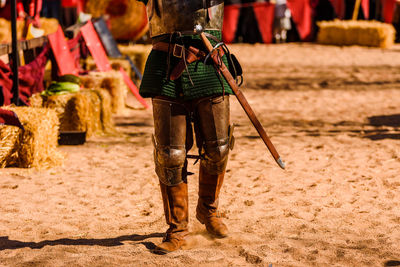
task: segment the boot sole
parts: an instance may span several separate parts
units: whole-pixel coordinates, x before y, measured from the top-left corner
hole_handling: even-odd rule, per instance
[[[160,255],[165,255],[172,252],[173,251],[169,251],[158,248],[154,249],[151,251],[153,254]]]

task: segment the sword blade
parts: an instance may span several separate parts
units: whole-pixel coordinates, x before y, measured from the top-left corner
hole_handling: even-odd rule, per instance
[[[239,88],[231,74],[226,66],[222,61],[218,59],[218,53],[216,53],[211,55],[211,57],[214,61],[215,65],[219,67],[218,71],[219,70],[225,78],[228,83],[231,87],[234,93],[242,107],[248,116],[250,120],[256,129],[261,138],[264,142],[273,157],[279,166],[283,169],[285,169],[285,165],[275,147],[268,136],[268,135],[261,124],[247,100]],[[203,32],[199,33],[202,40],[208,51],[211,53],[215,50],[212,45]]]

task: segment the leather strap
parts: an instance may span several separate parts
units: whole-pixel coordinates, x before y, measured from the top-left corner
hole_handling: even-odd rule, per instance
[[[170,77],[171,80],[176,80],[181,76],[185,69],[188,63],[189,64],[199,60],[204,60],[208,53],[202,51],[199,49],[192,46],[185,48],[183,45],[170,43],[172,44],[163,42],[153,43],[153,50],[161,51],[169,53],[176,57],[181,59],[171,72]],[[220,50],[221,56],[223,55],[223,49]]]

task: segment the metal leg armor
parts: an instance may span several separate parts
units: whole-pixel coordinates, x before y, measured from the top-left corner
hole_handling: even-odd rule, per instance
[[[192,138],[187,138],[187,131],[187,111],[183,105],[166,100],[160,99],[153,99],[153,112],[155,131],[153,140],[155,148],[154,153],[156,172],[159,178],[166,222],[169,226],[164,239],[159,245],[157,245],[153,252],[159,254],[165,254],[179,249],[186,243],[185,239],[188,234],[188,203],[187,170],[186,149],[189,150],[193,142],[189,143]]]
[[[187,168],[186,151],[189,150],[193,143],[192,138],[192,133],[187,132],[188,116],[188,112],[184,105],[168,100],[153,98],[153,112],[155,133],[153,141],[155,147],[154,156],[156,172],[161,182],[168,186],[177,185],[186,180],[187,172]]]
[[[220,96],[200,101],[197,105],[197,117],[198,123],[196,129],[196,136],[197,146],[201,148],[201,153],[204,157],[200,163],[209,174],[219,174],[224,172],[226,167],[230,145],[229,106],[229,96]]]
[[[233,129],[229,126],[229,96],[223,96],[200,102],[197,107],[199,119],[197,136],[201,136],[201,140],[197,139],[198,145],[202,145],[202,151],[204,151],[204,159],[201,159],[199,177],[199,197],[196,212],[196,218],[203,224],[205,224],[207,231],[214,236],[220,238],[226,237],[228,233],[227,227],[220,217],[218,210],[218,205],[219,193],[223,183],[226,165],[227,164],[229,149],[233,143],[232,138],[232,133]]]

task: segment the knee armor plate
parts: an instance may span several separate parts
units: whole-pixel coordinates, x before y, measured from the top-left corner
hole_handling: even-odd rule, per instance
[[[155,170],[161,182],[166,185],[171,186],[177,185],[186,180],[187,173],[186,168],[187,163],[186,160],[186,150],[184,146],[162,146],[155,144],[154,155],[155,166]]]
[[[230,147],[229,142],[229,138],[225,138],[215,141],[208,141],[204,142],[203,152],[204,158],[201,162],[202,166],[205,167],[210,174],[219,174],[225,171],[226,166],[228,158],[229,150]]]

